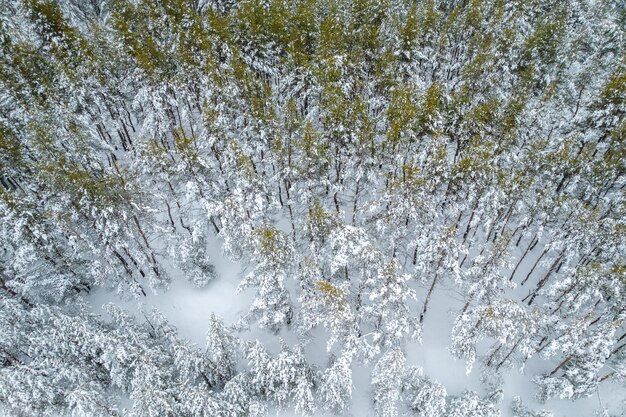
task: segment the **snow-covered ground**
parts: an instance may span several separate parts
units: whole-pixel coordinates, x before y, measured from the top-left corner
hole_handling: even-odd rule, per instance
[[[178,330],[179,335],[201,347],[205,345],[205,337],[209,315],[213,313],[223,318],[226,324],[234,326],[248,309],[253,298],[252,290],[236,293],[243,269],[242,265],[223,256],[219,240],[214,238],[209,244],[218,277],[200,290],[181,276],[175,277],[167,290],[149,293],[146,297],[139,300],[121,299],[113,293],[100,288],[90,294],[86,300],[94,313],[104,314],[102,307],[108,303],[114,303],[141,318],[141,311],[160,310]],[[470,373],[466,374],[465,362],[455,358],[449,353],[450,333],[454,318],[462,303],[454,289],[441,286],[434,293],[424,325],[422,343],[413,343],[407,346],[407,365],[422,367],[425,375],[445,386],[448,394],[456,395],[470,389],[482,395],[489,394],[488,389],[481,383],[479,366],[475,366]],[[601,384],[598,395],[574,401],[553,399],[544,404],[539,404],[534,397],[535,387],[531,380],[532,376],[553,368],[554,364],[535,357],[528,361],[523,372],[518,369],[510,369],[505,375],[500,409],[502,417],[513,417],[511,406],[513,398],[519,396],[526,406],[536,411],[543,410],[551,411],[555,417],[592,416],[596,410],[605,407],[617,414],[623,409],[626,393],[619,385],[607,383]],[[370,399],[370,377],[371,367],[356,363],[353,366],[353,393],[351,415],[356,417],[373,414]],[[245,340],[260,339],[270,351],[277,353],[282,340],[290,346],[300,341],[295,331],[283,331],[278,335],[271,334],[253,325],[249,330],[241,331],[238,335]],[[309,360],[316,365],[325,366],[326,356],[324,334],[318,338],[314,337],[306,347],[305,351]],[[281,417],[296,416],[290,409],[278,412]],[[419,294],[424,296],[424,288],[415,287]],[[529,259],[526,263],[531,265],[534,260]],[[519,288],[513,291],[523,291]]]

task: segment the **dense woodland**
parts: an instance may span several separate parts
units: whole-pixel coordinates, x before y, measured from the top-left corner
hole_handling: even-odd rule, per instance
[[[539,357],[546,371],[531,375],[538,400],[590,398],[604,384],[626,385],[626,170],[626,6],[619,0],[0,0],[0,408],[11,416],[261,416],[282,409],[298,415],[348,415],[353,394],[353,366],[371,366],[368,396],[372,416],[493,417],[501,413],[502,376]],[[139,318],[112,304],[100,315],[85,307],[93,290],[107,288],[127,300],[166,291],[174,276],[182,275],[200,288],[218,279],[237,279],[240,290],[256,294],[245,315],[232,327],[216,316],[207,317],[207,346],[197,346],[181,337],[163,314],[152,310]],[[424,323],[440,319],[431,313],[435,295],[448,292],[454,321],[448,349],[470,369],[479,368],[488,396],[470,390],[454,396],[420,369],[406,364],[407,343],[429,343]],[[253,326],[276,338],[285,332],[296,332],[299,342],[271,352],[261,341],[244,340],[238,335]],[[217,238],[225,255],[245,266],[241,275],[217,277],[207,241]],[[323,338],[325,367],[310,362],[305,351],[312,338]],[[519,403],[511,411],[518,417],[549,416]],[[624,412],[598,408],[601,416]]]

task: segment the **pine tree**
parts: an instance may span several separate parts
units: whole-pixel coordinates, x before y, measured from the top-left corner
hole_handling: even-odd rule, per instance
[[[0,0],[0,404],[12,415],[258,416],[287,408],[308,416],[316,410],[348,414],[361,383],[353,380],[353,367],[372,369],[373,410],[380,415],[492,416],[505,407],[506,373],[515,368],[526,369],[541,402],[557,397],[574,401],[595,395],[603,386],[621,388],[626,367],[624,235],[625,79],[623,7],[619,1],[471,1],[185,0]],[[152,300],[151,293],[166,291],[172,279],[184,278],[210,292],[218,278],[213,247],[243,267],[238,290],[254,293],[246,313],[232,330],[212,314],[204,350],[181,338],[164,314],[139,309],[136,315],[110,305],[103,319],[87,311],[101,296]],[[457,312],[450,335],[450,353],[466,362],[468,372],[478,361],[487,398],[470,391],[447,397],[444,387],[416,368],[403,369],[415,341],[430,346],[431,336],[420,331],[446,321],[432,313],[435,302]],[[526,416],[550,414],[527,409],[520,400],[513,401],[513,413]],[[324,370],[311,365],[317,340],[326,344],[326,357],[314,355]],[[278,333],[294,346],[273,350]],[[262,339],[242,347],[238,333],[247,340]],[[620,411],[601,407],[604,415]]]
[[[321,377],[320,392],[321,401],[325,409],[339,413],[349,408],[353,387],[352,372],[351,368],[353,353],[347,350],[338,357],[330,364]]]
[[[428,377],[424,376],[422,368],[409,368],[404,377],[402,388],[402,398],[405,403],[413,413],[420,417],[432,417],[444,415],[446,407],[446,398],[447,394],[445,389],[441,384],[431,381]]]
[[[398,403],[400,398],[401,384],[401,378],[404,373],[405,357],[402,351],[397,348],[392,348],[383,354],[375,366],[372,373],[373,400],[375,413],[380,416],[387,416],[392,417],[398,415]]]
[[[238,348],[237,340],[229,332],[225,327],[222,320],[212,314],[209,319],[209,326],[206,337],[207,341],[206,352],[207,357],[213,362],[215,369],[219,372],[221,382],[226,383],[236,375],[236,363]]]
[[[484,417],[498,417],[501,413],[495,408],[494,404],[481,398],[475,393],[475,392],[467,391],[460,396],[451,398],[447,406],[445,417],[459,417],[468,415]]]
[[[254,285],[258,287],[258,295],[253,303],[250,313],[250,319],[258,318],[260,326],[276,332],[284,325],[290,325],[293,315],[290,296],[284,284],[289,271],[289,265],[288,261],[293,251],[284,232],[274,228],[256,229],[256,247],[254,256],[258,263],[255,268],[255,272],[247,275],[240,285],[239,291]]]

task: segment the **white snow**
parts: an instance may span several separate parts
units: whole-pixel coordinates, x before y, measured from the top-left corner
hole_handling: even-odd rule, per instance
[[[219,239],[213,238],[209,243],[210,252],[219,277],[200,290],[180,276],[176,276],[168,289],[157,293],[149,293],[145,298],[134,300],[121,299],[111,292],[99,288],[88,296],[87,301],[95,313],[102,312],[101,307],[111,302],[140,317],[141,312],[156,308],[178,329],[179,335],[201,347],[205,345],[205,338],[209,316],[214,313],[224,319],[226,325],[235,325],[248,310],[253,299],[253,290],[248,290],[237,294],[236,290],[242,275],[243,266],[222,255]],[[467,390],[472,390],[483,396],[490,393],[480,381],[480,367],[476,366],[467,375],[464,361],[454,358],[449,351],[450,333],[455,315],[462,306],[458,293],[452,288],[440,284],[434,291],[425,320],[422,343],[411,343],[406,347],[407,366],[420,366],[429,378],[444,385],[449,395],[458,395]],[[574,401],[553,399],[542,405],[534,399],[535,385],[529,380],[535,375],[553,368],[555,364],[535,357],[528,361],[523,374],[517,369],[510,369],[504,374],[503,399],[500,403],[501,417],[513,417],[511,406],[513,398],[519,396],[526,406],[536,411],[545,410],[552,411],[555,417],[592,416],[594,412],[603,406],[615,413],[621,410],[626,400],[626,392],[619,385],[608,383],[601,384],[598,395]],[[360,417],[373,415],[371,403],[371,375],[372,365],[364,365],[354,362],[352,405],[349,416]],[[281,340],[291,346],[301,341],[294,330],[283,330],[276,336],[254,325],[249,329],[238,334],[244,340],[260,340],[270,352],[277,353],[280,347]],[[321,367],[327,366],[326,335],[320,330],[314,332],[312,340],[306,346],[305,351],[310,362]],[[536,255],[527,257],[515,277],[524,276],[535,260]],[[297,416],[293,411],[288,409],[275,412],[281,417]],[[426,292],[425,288],[415,288],[423,301]],[[320,417],[326,415],[320,411],[315,415]],[[524,291],[522,286],[513,291]]]

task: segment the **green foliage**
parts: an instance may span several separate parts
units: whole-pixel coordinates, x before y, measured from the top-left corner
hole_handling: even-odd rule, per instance
[[[418,115],[418,111],[410,88],[404,87],[400,87],[395,90],[392,95],[388,111],[387,118],[389,122],[389,126],[387,138],[391,143],[394,149],[401,140],[403,134],[406,130],[410,130]],[[431,109],[425,111],[436,111],[436,109]]]
[[[256,179],[257,175],[254,163],[253,161],[235,141],[231,141],[229,144],[229,149],[233,155],[236,168],[246,179],[251,180]]]
[[[27,0],[25,3],[30,13],[31,18],[35,23],[37,28],[46,41],[52,44],[65,44],[67,46],[77,41],[77,37],[75,31],[66,21],[57,3],[51,1],[41,0]]]
[[[418,121],[418,125],[421,130],[427,133],[435,133],[438,128],[437,123],[438,120],[444,111],[444,90],[442,84],[436,83],[431,84],[424,94],[421,101],[421,105],[419,109]]]
[[[604,86],[600,94],[600,99],[603,106],[626,106],[626,69],[622,68],[611,76],[607,83]]]
[[[550,65],[555,61],[559,46],[565,34],[565,19],[562,14],[558,17],[551,16],[542,21],[534,28],[534,32],[525,41],[522,53],[522,57],[523,67],[534,61],[538,61],[545,65]]]
[[[312,241],[323,242],[328,236],[337,222],[333,214],[324,209],[319,199],[315,199],[309,207],[308,214],[308,220],[307,224],[309,237]]]
[[[300,139],[296,141],[296,145],[303,154],[302,160],[302,173],[307,176],[310,175],[314,178],[319,175],[327,169],[330,163],[330,158],[328,154],[329,150],[329,144],[324,141],[311,123],[307,122],[304,126],[302,131],[302,135]]]
[[[409,62],[411,57],[411,52],[416,43],[419,31],[417,3],[413,3],[410,8],[406,17],[406,20],[400,30],[399,36],[401,43],[401,50],[405,51],[405,55],[400,58],[406,62]]]
[[[322,18],[320,24],[319,46],[318,53],[321,58],[328,58],[345,53],[347,49],[348,35],[344,23],[339,15],[338,9],[336,4],[331,4],[330,9],[327,14],[327,15]]]
[[[543,350],[562,361],[587,338],[622,321],[624,270],[624,162],[626,158],[626,81],[622,27],[624,12],[598,1],[492,0],[441,1],[351,0],[117,0],[95,1],[21,0],[0,10],[0,207],[5,210],[0,218],[0,304],[24,296],[25,307],[39,302],[42,285],[64,289],[59,304],[72,298],[83,282],[142,292],[146,282],[155,288],[167,282],[169,274],[191,272],[201,282],[214,272],[207,243],[214,233],[227,255],[253,267],[239,287],[259,290],[246,321],[278,333],[295,324],[304,333],[326,329],[339,357],[331,372],[296,374],[274,405],[291,404],[287,395],[301,395],[304,402],[294,409],[312,411],[316,385],[326,386],[329,375],[350,391],[352,360],[375,363],[383,352],[391,352],[377,367],[377,409],[395,413],[404,359],[399,343],[417,330],[414,293],[425,317],[430,297],[443,283],[465,298],[459,321],[461,351],[477,360],[476,342],[486,335],[495,341],[484,361],[485,372],[529,359],[525,353]],[[272,387],[256,382],[248,387],[250,372],[210,378],[213,363],[199,353],[183,365],[177,355],[166,378],[148,371],[168,387],[164,409],[154,409],[153,398],[133,405],[133,412],[146,415],[263,414],[258,399],[270,400]],[[574,389],[563,394],[583,397],[596,388],[605,362],[617,370],[613,333],[587,353],[607,352],[595,366],[580,370],[574,358],[553,372],[551,381]],[[119,378],[98,365],[93,391],[104,404],[115,392],[137,401],[141,372],[117,386]],[[37,415],[87,413],[61,395],[19,394],[42,402]],[[550,320],[523,331],[500,335],[495,328],[515,328],[511,308]],[[34,359],[17,350],[8,355],[0,351],[0,365],[12,372],[23,372]],[[520,292],[509,290],[521,269],[527,271],[530,295],[521,303],[501,303],[503,294],[516,298]],[[280,378],[263,373],[271,356],[256,348],[257,375],[274,384]],[[474,395],[447,402],[460,409],[465,402],[492,407]],[[166,343],[157,325],[148,336],[150,347]],[[567,340],[571,323],[585,323],[580,339]],[[277,357],[277,369],[291,369],[292,353]],[[586,390],[566,378],[588,378]],[[183,343],[167,349],[167,353],[189,351]],[[1,377],[0,386],[22,388]],[[224,402],[227,412],[207,406]]]
[[[333,285],[329,282],[320,280],[315,282],[317,291],[320,297],[327,303],[341,311],[345,310],[347,307],[347,303],[345,295],[343,291],[339,288]]]
[[[0,123],[0,172],[4,172],[13,167],[16,167],[22,164],[22,146],[17,138],[6,125]]]
[[[123,183],[119,177],[115,175],[103,174],[97,176],[75,163],[68,161],[62,156],[58,161],[51,161],[40,164],[38,168],[41,180],[47,182],[60,192],[67,192],[75,199],[74,203],[88,210],[91,205],[101,209],[110,208],[119,208],[123,203],[127,202],[128,192],[124,187]]]

